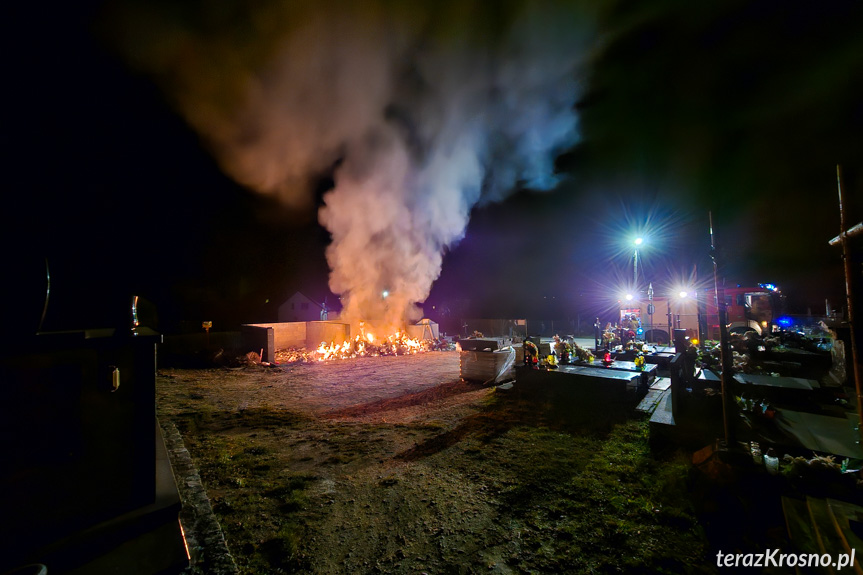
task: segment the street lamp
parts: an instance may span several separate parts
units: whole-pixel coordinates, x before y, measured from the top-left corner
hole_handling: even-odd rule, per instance
[[[654,293],[652,282],[649,284],[647,293],[648,301],[647,311],[649,320],[648,327],[648,334],[651,334],[646,338],[650,344],[650,339],[654,336],[653,327],[653,318],[655,311],[655,307],[653,303]]]

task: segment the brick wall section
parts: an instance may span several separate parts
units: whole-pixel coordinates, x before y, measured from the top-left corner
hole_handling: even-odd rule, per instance
[[[310,322],[288,322],[276,323],[244,324],[243,329],[245,334],[252,334],[267,328],[272,329],[273,346],[274,350],[294,348],[316,349],[322,342],[332,342],[341,343],[350,338],[350,328],[349,324],[330,321],[314,321]],[[256,351],[260,348],[265,346],[256,343],[250,348]],[[265,348],[264,361],[273,361],[272,357],[267,357]],[[258,341],[259,335],[249,335]]]
[[[233,575],[238,574],[237,566],[229,551],[219,523],[215,516],[198,472],[176,426],[171,422],[163,422],[161,426],[182,502],[180,518],[185,534],[192,560],[190,566],[184,573],[188,575]]]
[[[274,342],[276,349],[283,349],[293,347],[304,347],[306,338],[306,322],[287,322],[285,323],[278,323],[270,324],[274,332]]]
[[[305,345],[307,349],[317,348],[321,342],[331,343],[332,342],[339,344],[350,338],[350,328],[349,324],[330,322],[318,321],[316,322],[307,322]]]
[[[281,323],[244,324],[244,328],[248,327],[255,328],[271,328],[273,331],[273,337],[275,349],[297,348],[305,346],[306,338],[306,322],[285,322]]]

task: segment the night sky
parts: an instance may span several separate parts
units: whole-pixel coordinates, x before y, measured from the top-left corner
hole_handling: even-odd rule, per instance
[[[839,249],[826,244],[840,230],[835,165],[843,164],[849,227],[863,220],[863,6],[854,0],[824,3],[752,2],[621,2],[611,2],[598,16],[598,44],[591,52],[577,105],[579,140],[555,161],[563,180],[552,191],[517,190],[504,201],[474,206],[464,240],[446,251],[442,272],[427,302],[470,317],[567,317],[598,314],[632,277],[631,240],[637,232],[645,237],[639,274],[661,288],[694,274],[702,282],[710,278],[708,214],[712,209],[720,246],[721,273],[728,285],[770,282],[780,285],[793,313],[823,313],[825,297],[840,308],[844,292]],[[39,282],[39,261],[47,256],[53,280],[46,330],[121,324],[133,292],[155,303],[161,329],[169,331],[210,318],[218,327],[274,319],[276,306],[298,289],[317,299],[327,295],[326,231],[317,222],[314,206],[293,209],[242,186],[223,173],[207,145],[175,109],[155,77],[132,66],[111,39],[112,4],[94,2],[17,8],[4,19],[5,84],[3,125],[3,249],[7,263],[3,276],[22,305],[6,299],[6,309],[29,317]],[[316,185],[318,204],[331,183],[325,170]]]

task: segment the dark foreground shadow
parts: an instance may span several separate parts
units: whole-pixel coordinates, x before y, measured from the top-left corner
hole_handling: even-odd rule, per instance
[[[431,438],[395,456],[394,460],[413,461],[433,455],[456,444],[468,436],[474,436],[487,443],[513,428],[521,426],[540,427],[561,431],[599,436],[606,435],[614,425],[627,420],[632,411],[624,406],[587,402],[578,402],[565,397],[551,397],[519,394],[511,392],[497,392],[480,412],[466,418],[455,428]]]
[[[432,402],[453,396],[478,390],[482,388],[482,384],[460,380],[435,386],[431,388],[393,398],[379,400],[326,412],[323,417],[329,419],[334,419],[364,416]]]

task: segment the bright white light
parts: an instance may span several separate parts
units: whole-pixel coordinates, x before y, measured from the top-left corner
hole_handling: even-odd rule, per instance
[[[643,242],[643,238],[639,237],[634,240],[635,245],[641,245]]]
[[[389,296],[389,292],[386,290],[385,289],[382,293],[382,297],[385,298],[387,298]]]
[[[625,298],[627,301],[631,301],[633,299],[633,295],[631,294],[626,294]]]
[[[687,291],[680,291],[679,293],[679,297],[681,298],[685,298],[689,295]]]

